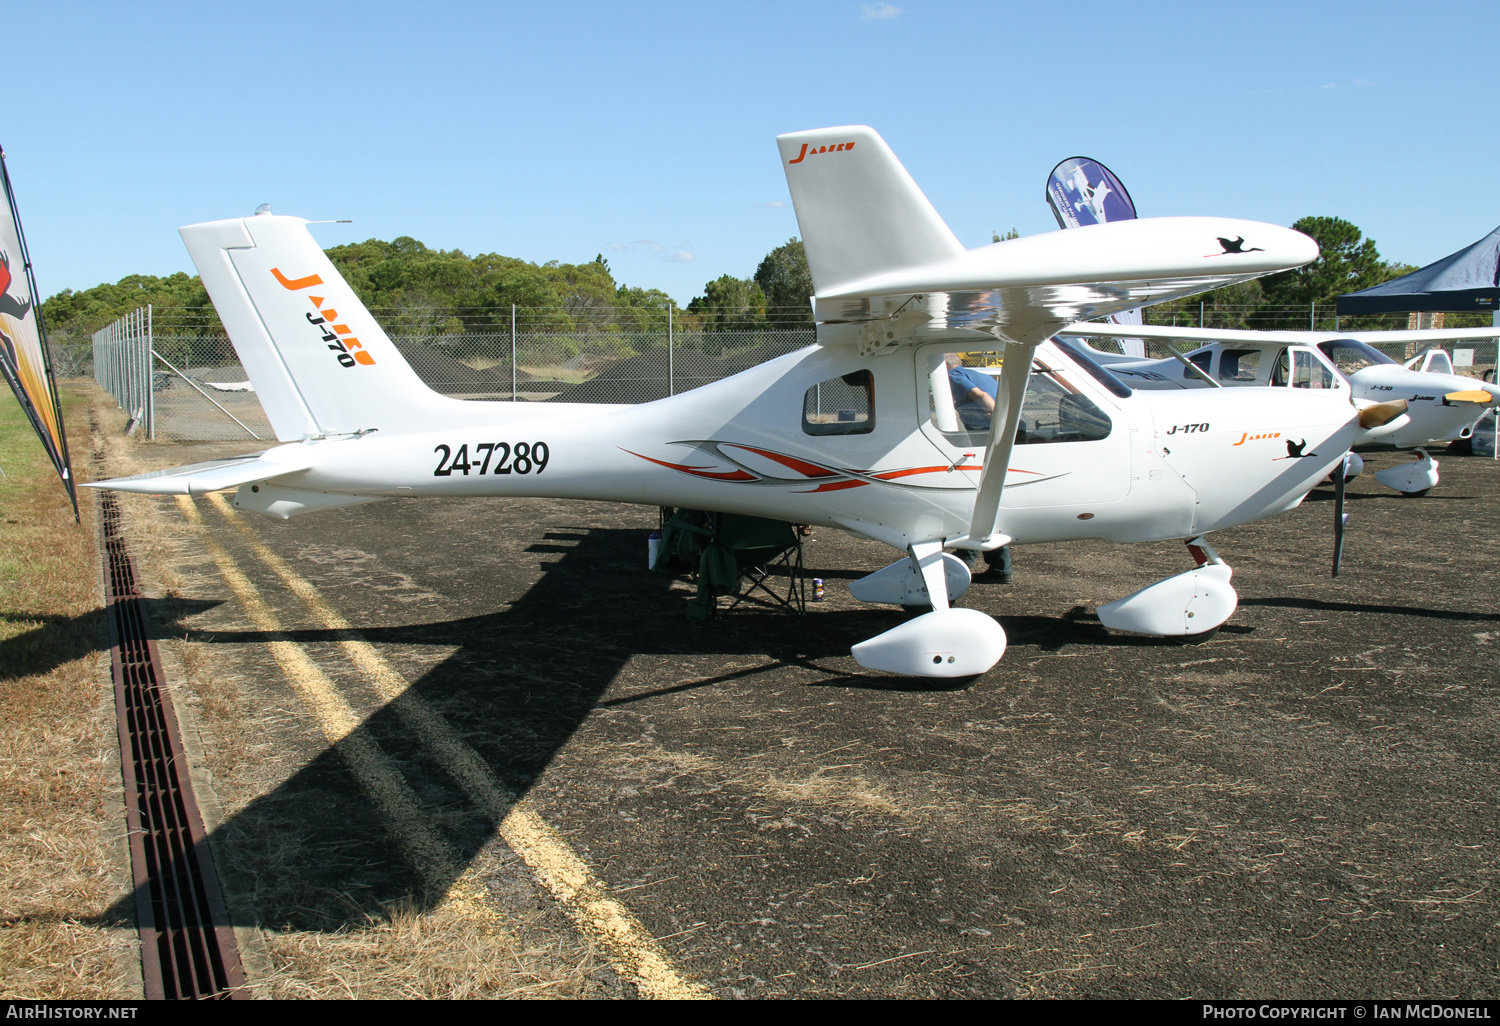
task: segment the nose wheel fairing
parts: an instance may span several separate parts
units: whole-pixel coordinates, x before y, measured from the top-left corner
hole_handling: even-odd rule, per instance
[[[1423,494],[1439,483],[1438,462],[1422,449],[1418,449],[1419,459],[1376,471],[1374,476],[1378,482],[1403,494],[1418,496]]]
[[[1232,571],[1200,535],[1186,543],[1201,564],[1193,569],[1152,584],[1125,597],[1099,606],[1097,611],[1100,621],[1110,629],[1167,637],[1189,637],[1214,631],[1231,616],[1237,607],[1237,594],[1231,584]]]

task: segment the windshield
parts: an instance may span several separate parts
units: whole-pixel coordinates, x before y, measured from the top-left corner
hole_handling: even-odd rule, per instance
[[[1070,338],[1056,337],[1051,340],[1055,345],[1079,364],[1081,368],[1116,396],[1123,398],[1128,398],[1133,395],[1133,390],[1120,381],[1117,377],[1085,354],[1083,347]]]
[[[1383,364],[1395,365],[1396,361],[1368,345],[1354,339],[1335,339],[1318,343],[1318,347],[1338,369],[1341,373],[1347,376],[1372,365]]]

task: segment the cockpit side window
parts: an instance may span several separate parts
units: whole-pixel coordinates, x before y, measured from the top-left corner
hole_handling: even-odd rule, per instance
[[[1205,373],[1209,373],[1212,356],[1212,350],[1206,350],[1188,357],[1189,361]],[[1188,380],[1202,380],[1190,369],[1184,366],[1183,371],[1184,378]]]
[[[1292,387],[1310,389],[1328,389],[1334,387],[1333,373],[1329,367],[1316,358],[1310,350],[1293,350]]]
[[[1107,413],[1068,381],[1066,370],[1051,367],[1040,358],[1034,360],[1016,440],[1017,445],[1101,440],[1109,436],[1113,425]],[[998,390],[997,368],[983,364],[997,362],[999,354],[967,354],[968,362],[977,366],[965,366],[960,361],[949,360],[946,372],[932,374],[931,420],[953,444],[966,447],[986,444],[991,421],[990,410]],[[990,404],[974,392],[978,390],[990,398]]]
[[[1134,391],[1108,370],[1088,356],[1083,347],[1070,338],[1059,336],[1052,340],[1053,344],[1066,353],[1087,373],[1114,395],[1120,398],[1130,398]]]
[[[871,433],[875,426],[875,411],[873,373],[868,370],[860,370],[824,381],[808,389],[804,396],[802,426],[804,433],[811,435],[843,435]]]

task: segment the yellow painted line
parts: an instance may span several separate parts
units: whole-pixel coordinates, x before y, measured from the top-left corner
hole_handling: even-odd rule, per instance
[[[644,996],[659,999],[706,999],[712,996],[706,988],[680,974],[665,951],[623,903],[619,901],[540,815],[495,777],[490,768],[451,726],[412,690],[409,683],[325,598],[272,550],[236,514],[223,494],[211,493],[208,499],[244,539],[255,554],[328,630],[346,635],[338,643],[353,664],[367,675],[373,687],[432,752],[465,793],[497,823],[503,840],[522,858],[586,936],[601,944],[618,972],[632,979]]]
[[[315,718],[323,734],[349,768],[362,790],[370,797],[389,826],[400,848],[429,891],[440,892],[458,877],[463,860],[454,847],[432,828],[419,800],[401,775],[390,768],[384,752],[362,727],[361,720],[328,677],[295,642],[274,639],[267,644],[287,680]],[[199,513],[190,496],[180,495],[175,498],[185,517],[202,532],[204,543],[223,577],[254,627],[272,636],[283,632],[282,624],[232,557],[206,532]]]

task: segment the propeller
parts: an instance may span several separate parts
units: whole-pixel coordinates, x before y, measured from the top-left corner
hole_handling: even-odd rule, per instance
[[[1404,413],[1408,408],[1408,400],[1400,399],[1370,406],[1360,411],[1358,416],[1359,426],[1365,430],[1382,426]]]
[[[1490,405],[1496,402],[1496,398],[1487,391],[1479,389],[1450,392],[1444,395],[1445,403],[1450,404],[1463,402]]]
[[[1348,472],[1351,454],[1346,453],[1338,470],[1334,475],[1335,500],[1334,521],[1334,548],[1331,576],[1336,578],[1339,572],[1342,556],[1345,531],[1348,515],[1345,510],[1346,477]]]

